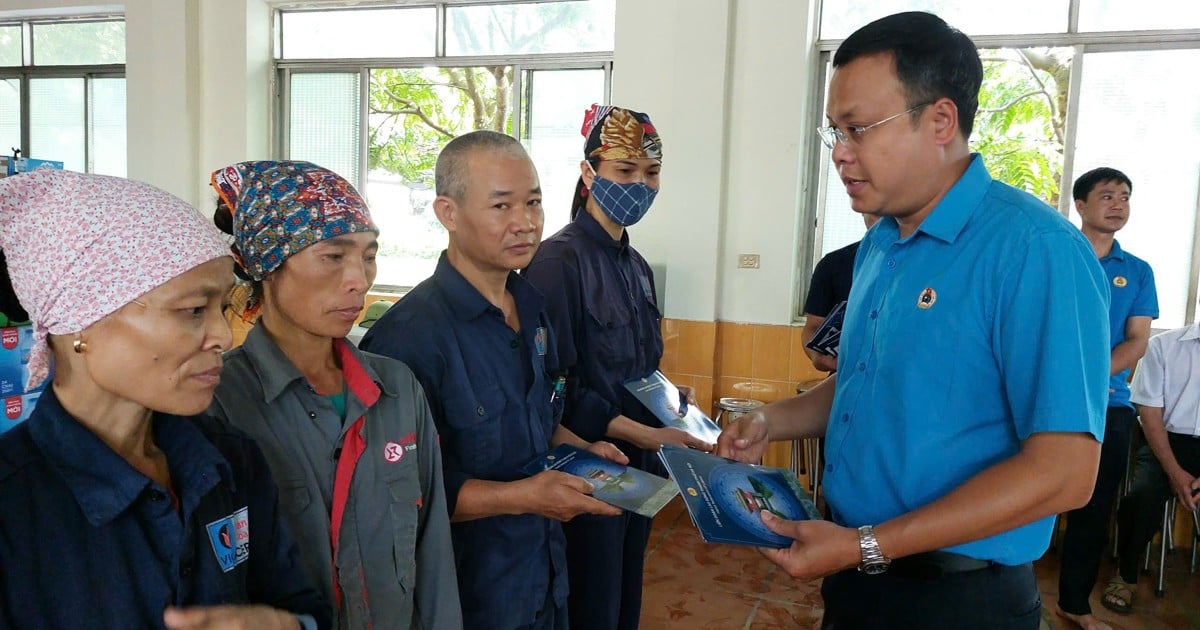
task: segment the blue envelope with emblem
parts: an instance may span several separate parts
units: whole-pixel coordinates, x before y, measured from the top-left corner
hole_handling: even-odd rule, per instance
[[[622,385],[656,416],[665,426],[678,428],[710,444],[715,444],[721,430],[698,406],[688,404],[676,386],[671,383],[660,371],[656,370],[649,375],[624,381]]]
[[[654,517],[677,493],[675,485],[669,480],[643,471],[639,469],[622,465],[571,445],[562,444],[524,465],[522,471],[531,476],[546,470],[556,470],[580,477],[588,481],[593,487],[593,495],[596,499],[649,518]]]
[[[761,512],[768,511],[785,520],[821,520],[812,500],[790,470],[746,464],[688,448],[664,445],[659,455],[679,489],[692,519],[705,542],[736,544],[775,548],[788,548],[793,540],[772,532],[761,522]]]

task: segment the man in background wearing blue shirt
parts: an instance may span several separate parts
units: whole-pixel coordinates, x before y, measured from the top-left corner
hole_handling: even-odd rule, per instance
[[[823,136],[855,211],[882,216],[860,245],[842,335],[838,372],[813,390],[739,418],[719,438],[719,452],[745,461],[760,458],[769,440],[826,436],[824,486],[833,521],[784,521],[763,513],[766,526],[795,540],[790,549],[763,552],[797,579],[823,577],[826,628],[1038,628],[1042,607],[1031,563],[1047,550],[1054,514],[1086,504],[1094,485],[1107,398],[1108,354],[1107,287],[1100,265],[1086,240],[1065,218],[1033,197],[994,180],[968,145],[982,80],[982,64],[972,40],[932,14],[910,11],[877,20],[853,33],[835,52]]]
[[[1109,313],[1111,354],[1108,408],[1098,475],[1092,497],[1087,505],[1068,513],[1061,558],[1058,612],[1086,630],[1112,630],[1110,626],[1094,617],[1088,600],[1098,576],[1114,500],[1127,466],[1131,427],[1136,420],[1128,383],[1129,371],[1145,353],[1151,330],[1151,321],[1159,315],[1153,272],[1145,261],[1123,250],[1114,235],[1126,225],[1130,213],[1131,180],[1119,170],[1104,167],[1091,170],[1078,178],[1073,187],[1074,204],[1081,219],[1081,231],[1090,243],[1106,274],[1111,297]]]
[[[540,183],[533,164],[518,140],[493,131],[475,131],[451,140],[439,155],[435,169],[436,191],[434,210],[450,236],[433,276],[414,288],[371,327],[361,342],[362,349],[402,360],[414,371],[424,390],[440,435],[464,626],[469,629],[566,629],[567,588],[564,535],[559,523],[584,513],[617,516],[621,511],[589,496],[593,487],[584,479],[556,471],[544,471],[526,479],[520,468],[553,445],[568,442],[624,464],[629,462],[613,445],[601,441],[590,445],[560,425],[562,375],[558,373],[542,295],[513,270],[527,267],[540,242],[543,224]]]

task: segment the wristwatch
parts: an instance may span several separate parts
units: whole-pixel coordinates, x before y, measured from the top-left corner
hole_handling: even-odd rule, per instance
[[[858,570],[869,575],[878,575],[887,571],[891,562],[881,551],[872,526],[865,525],[858,528],[861,559]]]

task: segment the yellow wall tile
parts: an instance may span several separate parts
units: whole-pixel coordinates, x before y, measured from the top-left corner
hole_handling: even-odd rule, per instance
[[[660,323],[660,328],[663,338],[664,349],[659,369],[665,373],[669,371],[674,372],[678,370],[679,358],[680,336],[678,320],[663,319]]]
[[[730,322],[719,322],[717,332],[717,374],[725,376],[733,376],[748,377],[752,376],[751,370],[753,353],[754,331],[755,326]]]
[[[695,376],[693,384],[696,390],[696,398],[702,409],[705,413],[711,417],[715,415],[714,382],[713,377]]]
[[[715,368],[714,362],[716,327],[715,322],[681,321],[679,360],[676,371],[689,374],[708,376],[712,376]]]
[[[754,331],[752,376],[756,379],[777,380],[785,380],[789,377],[790,357],[790,327],[784,326],[759,325],[754,327]]]
[[[799,382],[811,380],[816,378],[823,377],[826,373],[816,369],[804,350],[802,336],[802,327],[793,327],[791,333],[791,348],[788,380]]]

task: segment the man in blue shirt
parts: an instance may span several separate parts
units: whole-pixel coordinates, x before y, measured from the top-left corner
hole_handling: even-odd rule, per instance
[[[435,175],[438,196],[432,205],[450,237],[433,276],[413,289],[370,328],[360,345],[365,350],[397,358],[409,365],[423,387],[440,434],[455,555],[465,627],[485,629],[562,629],[567,628],[565,542],[560,523],[583,513],[617,516],[622,512],[589,496],[591,485],[581,478],[550,470],[525,479],[519,468],[555,444],[569,442],[625,464],[629,461],[610,443],[587,444],[560,424],[563,375],[558,374],[542,296],[514,271],[528,265],[540,242],[543,220],[540,184],[532,162],[518,141],[497,132],[475,131],[450,141],[438,157]]]
[[[1127,466],[1130,432],[1137,415],[1130,400],[1129,371],[1145,353],[1151,330],[1151,321],[1159,315],[1153,272],[1145,261],[1123,250],[1115,238],[1115,233],[1124,227],[1129,218],[1132,183],[1128,176],[1116,169],[1103,167],[1089,171],[1077,179],[1073,187],[1074,204],[1081,220],[1081,231],[1091,245],[1107,277],[1111,299],[1109,313],[1111,355],[1108,405],[1102,450],[1095,488],[1088,504],[1069,513],[1062,548],[1058,612],[1087,630],[1103,630],[1110,627],[1094,617],[1088,600],[1098,576],[1114,500]]]
[[[847,37],[835,55],[826,112],[829,125],[820,130],[855,210],[883,217],[860,244],[844,325],[838,372],[813,390],[739,418],[719,438],[719,452],[745,460],[758,459],[769,441],[824,435],[827,441],[824,485],[834,521],[786,522],[763,513],[766,526],[796,540],[789,549],[763,552],[793,576],[806,579],[824,576],[825,628],[1038,628],[1042,607],[1031,563],[1047,549],[1054,514],[1086,504],[1094,485],[1107,398],[1107,282],[1086,240],[1063,217],[1035,198],[994,180],[968,147],[983,68],[972,41],[934,15],[911,11],[876,20]]]

